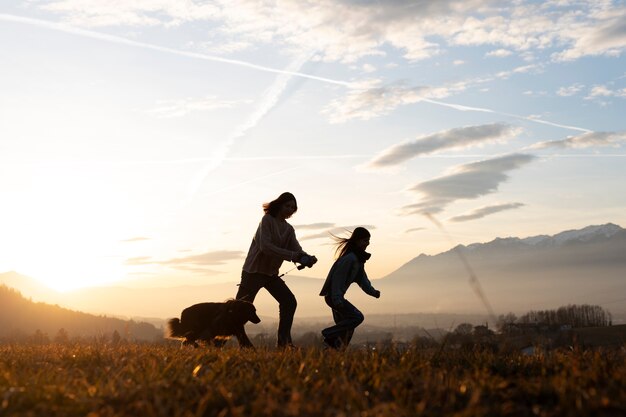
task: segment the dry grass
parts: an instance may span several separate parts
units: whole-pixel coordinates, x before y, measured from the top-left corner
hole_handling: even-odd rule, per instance
[[[316,349],[283,352],[271,350],[243,351],[236,348],[216,349],[181,349],[177,346],[130,345],[115,347],[96,345],[56,346],[0,345],[0,416],[312,416],[503,416],[626,416],[626,350],[550,352],[542,355],[496,354],[488,352],[432,351],[411,349],[401,352],[395,349],[373,350],[357,349],[344,352],[326,352]]]

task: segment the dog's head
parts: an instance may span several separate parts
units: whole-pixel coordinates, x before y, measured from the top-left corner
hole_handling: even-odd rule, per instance
[[[255,306],[251,303],[247,301],[241,300],[230,300],[226,302],[227,306],[227,311],[231,314],[236,317],[236,320],[245,323],[249,321],[255,324],[259,323],[261,320],[257,315]]]

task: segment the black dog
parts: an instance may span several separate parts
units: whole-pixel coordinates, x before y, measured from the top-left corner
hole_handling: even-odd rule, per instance
[[[197,347],[196,340],[202,340],[217,346],[223,345],[223,337],[235,336],[239,343],[240,347],[253,347],[244,329],[245,323],[249,321],[256,324],[261,321],[256,313],[256,309],[251,302],[240,300],[229,300],[225,302],[211,302],[195,304],[183,310],[181,314],[181,319],[173,318],[168,321],[169,331],[169,337],[178,338],[184,338],[183,345],[192,345]]]

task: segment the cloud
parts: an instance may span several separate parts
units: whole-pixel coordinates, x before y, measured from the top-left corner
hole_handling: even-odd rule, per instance
[[[423,227],[415,227],[417,228],[412,228],[405,230],[404,234],[412,233],[418,231],[425,230],[425,228]]]
[[[416,103],[428,99],[441,99],[466,90],[469,85],[465,82],[458,82],[440,87],[420,86],[412,87],[399,82],[387,85],[377,85],[379,80],[370,80],[370,82],[363,83],[360,88],[351,88],[344,97],[333,100],[321,112],[328,115],[331,123],[342,123],[354,119],[367,120],[388,114],[399,106]]]
[[[350,226],[337,227],[331,228],[323,232],[307,235],[299,239],[300,241],[309,240],[319,239],[324,238],[329,239],[333,236],[330,235],[340,236],[345,235],[352,232],[356,227],[363,227],[369,230],[373,230],[377,228],[372,225],[354,225]]]
[[[170,118],[181,117],[195,111],[211,111],[219,109],[224,109],[233,108],[245,104],[250,104],[253,100],[227,100],[219,99],[215,96],[207,96],[200,98],[186,98],[175,100],[164,100],[157,102],[157,107],[146,111],[146,113],[155,115],[164,118]]]
[[[444,210],[446,206],[457,200],[466,199],[473,199],[496,192],[501,184],[509,179],[508,172],[522,167],[535,159],[533,155],[517,153],[466,164],[454,168],[449,174],[416,184],[407,190],[421,195],[421,200],[417,203],[405,206],[402,210],[404,214],[437,214]]]
[[[604,97],[611,97],[626,98],[626,88],[616,89],[618,90],[613,90],[608,87],[604,85],[594,85],[591,90],[589,94],[584,99],[594,99]]]
[[[570,61],[585,56],[601,55],[618,56],[626,49],[626,7],[620,9],[616,9],[615,13],[605,13],[606,17],[587,24],[581,27],[576,28],[576,34],[572,33],[573,45],[572,47],[562,52],[554,54],[553,57],[559,61]]]
[[[522,129],[501,123],[494,123],[485,125],[463,127],[446,130],[394,145],[384,150],[370,161],[367,165],[372,168],[378,168],[394,166],[418,156],[429,154],[443,150],[462,149],[492,143],[505,142],[519,134]]]
[[[505,57],[509,56],[513,54],[510,50],[504,49],[499,49],[488,52],[484,55],[487,57]]]
[[[220,272],[205,268],[208,266],[221,265],[229,261],[243,258],[246,253],[239,251],[212,251],[205,253],[178,258],[174,258],[163,261],[154,260],[152,257],[144,256],[129,258],[125,261],[125,265],[133,266],[146,265],[162,265],[185,271],[209,273],[216,273]]]
[[[125,261],[125,265],[133,265],[131,266],[138,265],[145,265],[155,263],[152,261],[150,261],[151,257],[147,256],[142,256],[138,257],[129,258]]]
[[[104,2],[96,0],[54,0],[42,5],[43,9],[61,14],[67,22],[81,26],[94,27],[117,26],[174,26],[186,22],[197,20],[207,20],[218,18],[221,10],[215,5],[205,2],[170,0],[153,1],[149,0],[110,2]]]
[[[453,222],[462,222],[482,218],[492,214],[507,210],[519,208],[524,206],[524,203],[510,203],[500,204],[482,207],[474,210],[466,214],[461,215],[450,218],[449,220]]]
[[[557,95],[564,97],[572,96],[577,94],[579,92],[584,88],[584,84],[576,83],[569,86],[559,88],[557,92]]]
[[[316,50],[323,61],[352,63],[364,57],[384,55],[386,49],[393,48],[401,52],[406,60],[413,61],[430,58],[444,52],[448,46],[489,46],[496,49],[487,56],[505,56],[510,49],[526,55],[532,50],[556,50],[554,59],[569,60],[588,55],[618,55],[626,44],[624,9],[620,2],[586,1],[564,6],[557,2],[518,1],[506,3],[493,0],[404,0],[370,1],[338,0],[262,2],[255,0],[241,0],[206,2],[173,0],[118,2],[103,2],[99,0],[49,0],[40,7],[58,14],[67,22],[85,27],[124,26],[160,26],[169,28],[199,21],[210,29],[211,37],[218,37],[222,43],[240,48],[262,44],[283,46],[287,51]]]
[[[575,136],[568,136],[566,139],[540,142],[528,147],[530,149],[562,148],[560,149],[573,148],[606,147],[609,146],[617,147],[622,142],[626,142],[626,131],[620,131],[618,132],[590,132]]]
[[[192,265],[196,266],[217,265],[221,265],[229,261],[243,258],[246,253],[239,251],[227,251],[224,250],[220,251],[215,251],[179,258],[174,258],[164,261],[157,262],[160,264],[172,266],[178,268],[184,266],[188,266]]]
[[[381,86],[379,80],[366,80],[359,83],[351,83],[351,87],[344,97],[333,100],[322,110],[322,114],[328,114],[330,123],[343,123],[353,119],[367,120],[385,115],[395,110],[399,106],[421,102],[433,104],[461,111],[469,111],[491,113],[528,121],[572,130],[589,131],[589,129],[557,123],[545,120],[483,108],[463,105],[441,101],[440,98],[444,98],[464,91],[471,87],[480,85],[498,78],[506,78],[513,74],[525,72],[534,69],[541,70],[544,65],[529,65],[498,73],[494,76],[490,76],[465,80],[438,87],[425,86],[417,87],[410,87],[403,83],[395,83]]]
[[[151,238],[145,237],[132,237],[134,238],[125,239],[120,241],[120,242],[127,243],[140,241],[151,240]]]
[[[319,222],[321,223],[316,223],[300,225],[294,225],[294,228],[299,230],[303,229],[306,230],[327,229],[334,227],[336,225],[333,223],[329,223]]]

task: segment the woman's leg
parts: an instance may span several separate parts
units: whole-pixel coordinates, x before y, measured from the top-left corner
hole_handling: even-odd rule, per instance
[[[238,300],[244,300],[253,303],[256,296],[258,292],[266,283],[271,277],[262,274],[254,273],[249,273],[245,271],[242,271],[241,279],[238,291],[235,298]]]
[[[291,331],[293,320],[297,306],[296,298],[283,280],[277,276],[275,276],[264,286],[268,291],[279,303],[279,320],[277,345],[281,347],[292,345]]]

